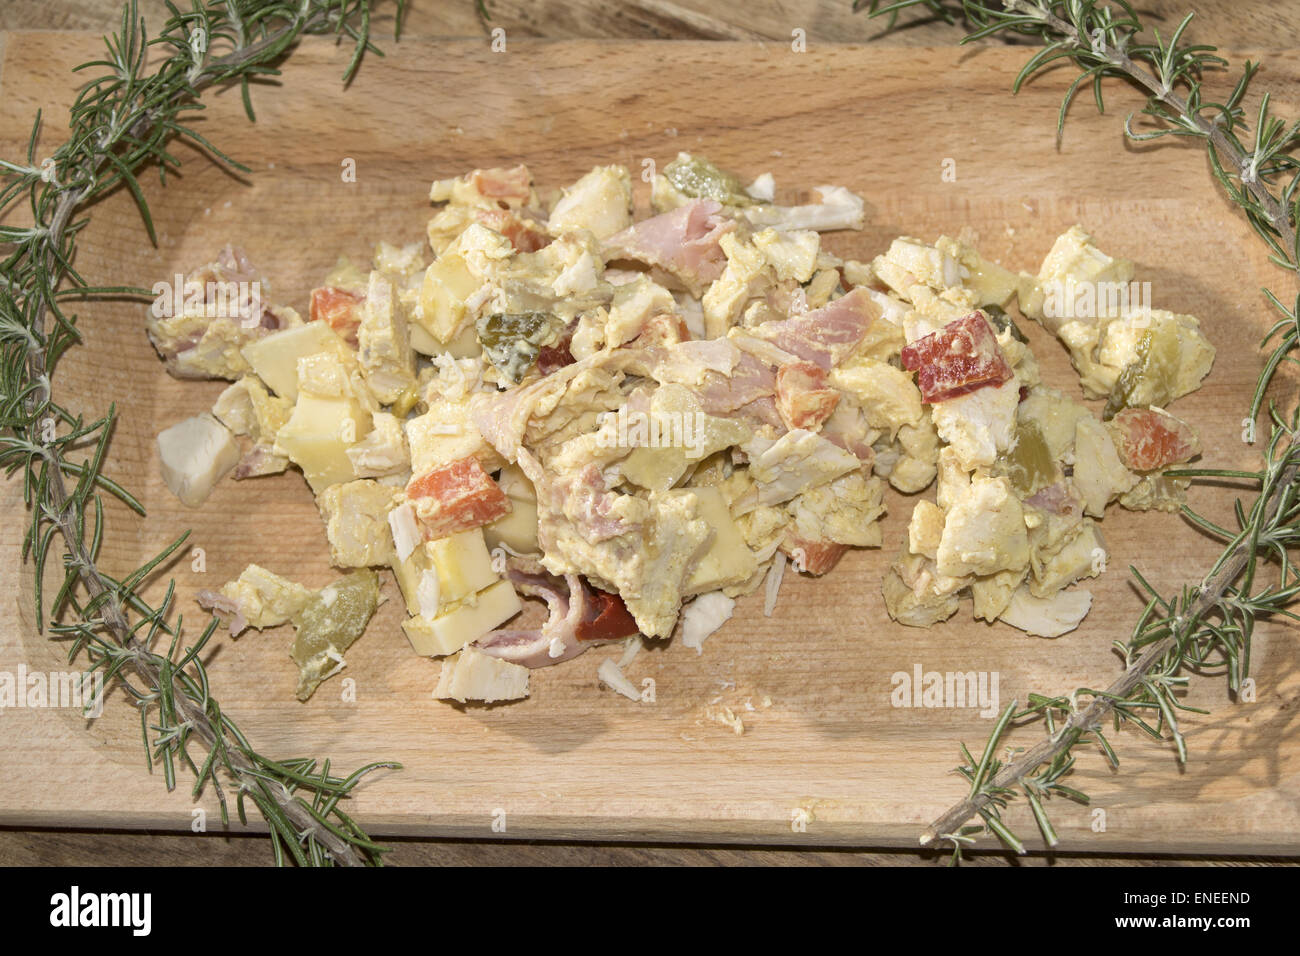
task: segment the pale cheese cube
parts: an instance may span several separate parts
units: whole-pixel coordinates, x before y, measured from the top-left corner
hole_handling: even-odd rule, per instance
[[[498,627],[522,610],[522,604],[509,581],[501,580],[463,601],[450,610],[433,619],[418,616],[407,619],[402,626],[415,652],[422,656],[443,656],[454,653]]]
[[[301,358],[322,353],[334,355],[342,362],[354,361],[351,350],[345,341],[326,323],[319,320],[268,335],[243,347],[241,354],[261,379],[278,395],[291,401],[296,400],[298,393],[298,363]]]
[[[717,487],[691,487],[688,492],[697,498],[697,515],[707,523],[713,533],[712,538],[687,578],[683,594],[700,594],[747,581],[757,571],[758,563],[730,512],[722,492]]]
[[[347,454],[348,448],[356,444],[370,429],[370,418],[355,398],[321,398],[304,392],[299,397],[292,416],[278,434],[275,446],[276,453],[285,454],[301,468],[313,490],[318,493],[333,484],[357,478],[355,467]]]
[[[483,529],[475,528],[426,543],[432,563],[437,572],[442,605],[452,604],[489,587],[499,579],[492,566],[492,559],[486,544]]]
[[[437,397],[431,394],[428,399],[428,412],[406,421],[405,430],[410,452],[412,472],[418,476],[430,470],[472,455],[489,471],[501,467],[503,460],[485,440],[470,418],[469,402],[456,402]]]
[[[498,484],[510,500],[511,511],[482,529],[488,547],[493,548],[502,545],[517,553],[532,553],[540,551],[537,538],[538,526],[538,507],[534,488],[517,465],[506,465],[497,480]]]

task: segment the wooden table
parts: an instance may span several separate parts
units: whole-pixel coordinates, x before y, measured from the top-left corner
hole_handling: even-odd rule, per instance
[[[405,25],[405,34],[428,37],[479,36],[497,26],[513,37],[709,39],[788,39],[794,29],[804,29],[808,43],[853,41],[897,45],[941,45],[953,43],[960,33],[943,23],[919,23],[882,36],[880,23],[851,13],[849,3],[824,0],[763,0],[740,7],[704,0],[603,3],[596,0],[490,0],[491,22],[482,21],[471,1],[438,4],[414,0]],[[471,841],[397,840],[399,862],[418,865],[527,863],[573,865],[631,864],[784,865],[933,865],[936,856],[930,853],[626,845],[495,843]],[[208,836],[198,853],[192,835],[0,829],[0,865],[91,864],[110,857],[120,864],[167,865],[249,865],[269,861],[269,848],[263,838]],[[1200,4],[1193,36],[1228,46],[1266,48],[1275,38],[1294,36],[1300,12],[1260,0],[1211,0]],[[121,10],[117,0],[67,0],[54,6],[43,0],[11,0],[0,13],[0,30],[31,29],[109,30],[116,27]],[[1207,862],[1198,858],[1032,855],[1030,865],[1138,863],[1157,865]],[[1264,80],[1286,111],[1296,100],[1297,76],[1270,76]],[[1183,12],[1181,3],[1156,0],[1147,5],[1149,22],[1175,24]],[[164,8],[160,0],[141,0],[141,13],[156,24]],[[975,855],[975,865],[1006,865],[1000,854]],[[1217,858],[1211,862],[1231,864],[1259,862],[1258,858]]]

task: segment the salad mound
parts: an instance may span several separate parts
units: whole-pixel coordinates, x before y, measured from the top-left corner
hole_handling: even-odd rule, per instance
[[[539,194],[526,167],[483,169],[433,183],[427,241],[378,245],[368,269],[342,261],[311,294],[307,316],[245,293],[214,303],[213,284],[259,289],[262,278],[243,253],[231,247],[187,278],[201,290],[176,315],[150,316],[149,335],[172,375],[231,380],[210,413],[175,424],[158,436],[164,479],[186,504],[198,505],[227,472],[240,480],[299,468],[316,496],[340,580],[314,591],[257,564],[198,600],[239,631],[294,623],[300,700],[339,670],[382,599],[375,567],[392,572],[408,614],[402,628],[416,654],[444,659],[436,697],[491,702],[527,697],[529,669],[563,662],[596,645],[681,636],[694,649],[731,617],[737,599],[764,587],[769,615],[788,564],[807,575],[827,574],[850,548],[881,548],[886,485],[919,499],[881,587],[888,615],[906,625],[929,627],[952,616],[969,595],[975,617],[1052,638],[1076,628],[1092,604],[1080,582],[1105,571],[1106,547],[1098,526],[1108,506],[1177,511],[1188,485],[1164,472],[1200,452],[1195,430],[1164,407],[1200,385],[1215,357],[1196,320],[1132,300],[1133,264],[1103,254],[1077,225],[1059,237],[1036,275],[1016,274],[982,257],[968,232],[931,243],[901,236],[871,262],[841,259],[823,247],[821,232],[863,227],[864,201],[841,186],[818,186],[809,204],[779,205],[770,173],[748,184],[704,159],[683,153],[653,180],[651,216],[635,219],[631,178],[623,166],[598,166],[553,197]],[[1043,380],[1025,337],[1005,309],[1012,299],[1067,347],[1086,397],[1107,400],[1101,417]],[[524,597],[545,603],[546,619],[534,627],[518,623]],[[601,679],[628,694],[616,665],[605,661]]]

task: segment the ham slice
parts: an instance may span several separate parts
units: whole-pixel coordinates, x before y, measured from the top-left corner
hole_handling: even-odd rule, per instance
[[[1011,379],[1013,373],[1002,354],[994,331],[983,313],[977,311],[911,343],[902,349],[901,359],[904,369],[917,372],[917,383],[924,402],[933,403],[958,397],[988,386],[999,386]]]
[[[406,494],[414,508],[418,522],[426,540],[437,539],[484,525],[509,513],[511,509],[510,501],[501,489],[484,470],[476,458],[469,456],[412,478],[406,487]]]
[[[827,372],[813,362],[797,361],[780,366],[776,375],[776,403],[780,416],[787,428],[817,430],[829,417],[839,402],[840,392],[827,385]]]
[[[881,309],[864,288],[855,290],[819,309],[786,320],[764,323],[753,330],[754,334],[773,343],[785,351],[828,371],[851,353],[861,341],[874,320],[880,316]]]
[[[507,576],[521,593],[546,601],[549,613],[547,621],[539,628],[526,629],[516,628],[495,630],[479,639],[475,646],[485,654],[532,668],[548,666],[576,657],[591,647],[627,638],[637,633],[636,624],[619,595],[591,588],[581,576],[572,574],[560,578],[545,571],[536,559],[528,557],[510,557],[507,566]]]
[[[659,267],[682,281],[693,293],[698,294],[704,286],[720,277],[726,265],[726,256],[720,245],[721,236],[735,229],[735,222],[720,215],[722,206],[714,200],[698,199],[687,203],[670,212],[644,220],[609,238],[605,245],[606,259],[631,259]]]

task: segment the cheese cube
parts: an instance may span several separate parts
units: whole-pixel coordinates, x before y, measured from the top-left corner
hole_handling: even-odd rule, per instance
[[[495,548],[502,545],[517,553],[532,553],[540,550],[537,539],[538,523],[538,510],[535,492],[531,483],[516,465],[507,465],[501,472],[497,480],[498,484],[510,500],[511,511],[496,521],[484,526],[482,530],[488,547]]]
[[[430,394],[428,398],[428,411],[424,414],[408,420],[404,426],[409,447],[412,473],[419,475],[451,462],[474,456],[486,470],[493,470],[503,464],[502,458],[484,438],[471,419],[468,401],[454,402]]]
[[[522,609],[522,605],[510,582],[501,580],[459,604],[449,611],[433,619],[418,616],[407,619],[402,626],[415,652],[422,656],[443,656],[454,653],[507,621]]]
[[[370,417],[353,397],[323,398],[303,392],[298,398],[293,414],[277,435],[275,447],[277,453],[285,454],[301,468],[314,492],[319,493],[331,485],[357,478],[355,467],[346,450],[357,442],[370,430]]]
[[[351,351],[346,342],[324,321],[316,321],[268,335],[243,347],[241,354],[257,374],[276,394],[293,401],[298,398],[298,362],[301,358],[322,353],[336,354],[343,363],[354,361]]]
[[[443,605],[451,604],[490,586],[498,580],[481,528],[476,528],[425,543],[438,574],[439,588]]]
[[[448,343],[463,330],[467,317],[466,300],[481,287],[483,281],[471,271],[469,264],[459,251],[459,238],[425,272],[416,319],[423,328],[439,342]],[[510,243],[502,237],[498,237],[508,248]]]
[[[673,494],[689,493],[697,498],[697,515],[706,522],[713,531],[712,539],[687,579],[684,594],[694,594],[712,591],[746,581],[757,571],[757,560],[732,517],[721,490],[715,487],[694,487],[685,492],[674,492]]]

